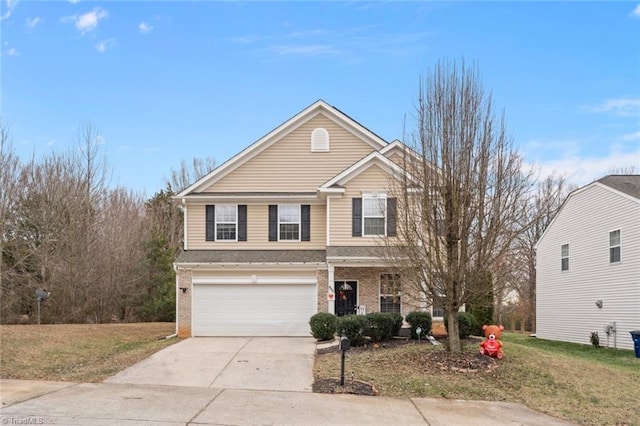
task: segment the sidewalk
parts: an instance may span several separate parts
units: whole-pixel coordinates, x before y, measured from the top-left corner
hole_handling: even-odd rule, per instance
[[[4,424],[129,425],[134,426],[151,424],[176,425],[200,424],[211,425],[378,425],[398,424],[405,425],[542,425],[567,425],[571,424],[534,411],[518,404],[480,401],[461,401],[425,398],[403,399],[346,395],[331,395],[300,392],[267,391],[102,383],[79,384],[59,382],[0,380],[0,390],[3,407],[0,411],[0,421]]]

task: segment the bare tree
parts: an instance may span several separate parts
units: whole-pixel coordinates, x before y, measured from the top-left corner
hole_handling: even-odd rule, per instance
[[[13,152],[8,141],[8,132],[0,123],[1,146],[0,169],[0,254],[1,322],[13,322],[33,312],[35,300],[34,290],[41,286],[53,293],[42,312],[42,322],[104,322],[114,319],[136,320],[139,316],[141,301],[162,282],[161,296],[168,299],[173,288],[149,272],[149,262],[169,264],[167,276],[171,273],[171,256],[176,254],[182,237],[182,218],[170,195],[166,194],[147,206],[141,196],[121,188],[110,188],[107,161],[102,149],[102,138],[91,124],[84,124],[79,133],[78,143],[74,149],[63,153],[54,153],[22,163]],[[150,240],[165,241],[156,237],[159,229],[168,234],[168,247],[155,259],[156,253],[149,249]],[[198,176],[198,165],[207,163],[195,161],[194,171],[185,170],[183,176]],[[155,304],[147,306],[145,314],[155,318]],[[158,309],[168,306],[158,303]]]
[[[638,174],[638,170],[636,166],[629,166],[627,167],[611,167],[609,170],[609,174],[622,175],[631,175]]]
[[[186,188],[202,177],[206,175],[216,167],[216,161],[213,157],[199,158],[193,157],[190,164],[183,160],[181,161],[179,170],[172,169],[169,177],[167,180],[167,192],[178,193]]]
[[[2,277],[8,273],[5,263],[4,248],[8,239],[13,238],[11,228],[7,224],[7,219],[14,216],[16,193],[19,183],[19,174],[21,166],[21,162],[14,152],[9,135],[9,130],[0,117],[0,298],[2,301],[2,308],[1,310],[3,317],[7,311],[4,309],[5,305],[10,304],[13,298],[10,291],[5,288],[6,282]]]
[[[512,243],[526,225],[527,205],[526,196],[533,183],[531,172],[526,171],[523,162],[506,133],[504,116],[495,119],[491,98],[482,88],[476,67],[468,67],[463,63],[439,62],[421,85],[417,106],[416,129],[411,135],[410,145],[415,153],[405,155],[404,166],[408,173],[403,184],[395,188],[399,213],[397,223],[398,241],[388,240],[389,253],[405,266],[403,272],[415,286],[415,292],[432,300],[440,300],[445,308],[449,334],[449,351],[461,352],[456,312],[469,300],[471,290],[505,257]]]

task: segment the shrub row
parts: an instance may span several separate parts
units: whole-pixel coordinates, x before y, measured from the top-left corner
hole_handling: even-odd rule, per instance
[[[364,316],[356,315],[348,315],[341,317],[337,317],[333,314],[320,312],[314,315],[309,321],[313,337],[319,340],[328,340],[334,337],[335,334],[342,335],[343,331],[350,340],[353,346],[363,346],[367,337],[376,342],[385,340],[389,340],[395,335],[399,334],[403,321],[403,317],[397,313],[370,313]]]
[[[394,336],[399,334],[404,318],[398,313],[370,313],[364,316],[356,315],[348,315],[341,317],[336,317],[333,313],[316,313],[309,321],[313,337],[319,340],[328,340],[333,338],[335,334],[342,335],[343,331],[350,340],[352,346],[361,346],[365,344],[368,336],[374,342],[389,340]],[[417,336],[416,330],[419,326],[422,330],[421,336],[425,336],[431,332],[432,320],[430,313],[417,311],[408,314],[406,318],[411,327],[411,335],[415,340]]]

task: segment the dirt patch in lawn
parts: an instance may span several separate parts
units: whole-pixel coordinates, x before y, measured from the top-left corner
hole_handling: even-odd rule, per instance
[[[160,339],[175,332],[175,323],[134,323],[130,324],[88,324],[4,325],[0,326],[2,368],[0,372],[0,378],[8,379],[98,382],[142,360],[161,349],[179,341],[177,338]]]

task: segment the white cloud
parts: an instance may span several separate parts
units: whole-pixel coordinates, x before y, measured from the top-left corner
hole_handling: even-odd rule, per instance
[[[146,22],[143,21],[142,20],[138,26],[139,33],[146,34],[152,31],[154,27],[150,24]]]
[[[261,35],[251,34],[229,38],[231,42],[246,45],[257,45],[261,50],[281,55],[300,55],[304,56],[323,55],[340,55],[352,62],[365,55],[375,55],[406,56],[416,54],[424,48],[424,40],[432,36],[430,32],[401,33],[381,33],[374,25],[366,25],[339,31],[334,31],[320,28],[305,30],[292,30],[288,28],[286,34],[267,34]]]
[[[333,53],[340,53],[339,50],[330,45],[275,45],[271,47],[270,46],[270,50],[278,54],[283,55],[287,55],[294,54],[311,56],[315,55]]]
[[[622,140],[627,141],[631,141],[640,140],[640,131],[632,133],[623,135],[622,136]]]
[[[4,20],[10,17],[13,11],[17,5],[19,1],[20,0],[5,0],[5,5],[6,3],[5,10],[5,14],[1,16],[0,15],[0,20]]]
[[[68,2],[72,4],[76,4],[80,2],[80,0],[68,0]]]
[[[624,152],[614,149],[605,156],[597,157],[582,157],[578,155],[567,156],[535,164],[534,168],[538,170],[541,178],[554,173],[565,175],[569,183],[573,183],[579,186],[585,185],[608,174],[614,169],[620,169],[633,167],[637,170],[640,170],[640,147],[634,151]]]
[[[103,53],[108,49],[116,45],[116,39],[112,38],[108,39],[106,39],[98,42],[95,46],[96,49],[99,53]]]
[[[6,54],[9,56],[19,56],[19,53],[17,49],[13,47],[8,49],[7,48]]]
[[[100,7],[95,7],[92,11],[79,15],[75,15],[68,17],[61,18],[63,22],[74,22],[76,29],[82,34],[92,31],[96,29],[100,20],[108,17],[108,12]]]
[[[25,23],[28,29],[29,28],[33,28],[40,23],[43,22],[43,18],[37,17],[33,18],[26,18]]]
[[[631,13],[630,15],[633,17],[640,17],[640,4],[638,4]]]
[[[588,108],[591,112],[599,112],[610,113],[622,117],[640,116],[640,98],[619,98],[615,99],[607,99],[599,106]]]

